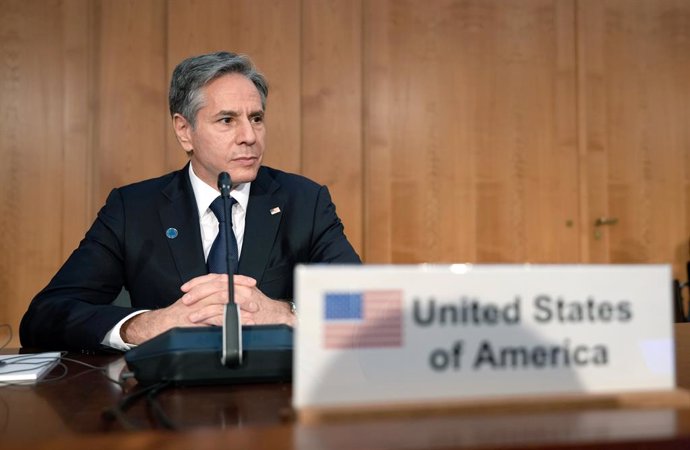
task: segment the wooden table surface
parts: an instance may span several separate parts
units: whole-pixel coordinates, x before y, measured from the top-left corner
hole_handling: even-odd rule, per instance
[[[126,413],[127,423],[104,419],[103,412],[114,406],[124,395],[121,387],[107,380],[101,372],[66,361],[67,375],[63,379],[34,386],[6,386],[0,388],[0,449],[190,449],[198,450],[222,448],[251,449],[490,449],[494,448],[651,449],[690,449],[690,409],[659,408],[653,409],[598,409],[503,413],[461,413],[368,419],[350,419],[323,424],[306,425],[295,422],[290,411],[291,388],[289,384],[234,385],[174,388],[161,392],[157,401],[167,417],[178,427],[177,431],[164,431],[141,399]],[[690,324],[677,324],[676,328],[677,382],[679,387],[690,388]],[[67,355],[85,362],[106,368],[115,377],[123,367],[123,358],[111,355]],[[138,389],[133,383],[124,390],[131,392]],[[59,375],[62,369],[58,367],[49,376]]]

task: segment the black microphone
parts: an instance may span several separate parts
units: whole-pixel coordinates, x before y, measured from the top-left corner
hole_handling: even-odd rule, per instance
[[[234,300],[234,276],[232,268],[234,267],[233,256],[230,251],[231,245],[231,239],[230,237],[233,232],[229,215],[231,213],[229,209],[230,193],[232,186],[232,181],[230,176],[226,171],[219,174],[217,184],[223,199],[223,208],[225,232],[225,246],[228,251],[226,255],[228,282],[228,304],[225,305],[224,312],[222,352],[221,363],[227,367],[236,367],[242,364],[242,331],[239,313],[239,308]]]
[[[230,198],[230,193],[232,186],[232,181],[230,175],[226,172],[221,172],[218,177],[218,188],[224,198]]]

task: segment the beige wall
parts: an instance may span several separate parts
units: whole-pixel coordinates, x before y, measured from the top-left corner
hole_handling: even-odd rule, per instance
[[[683,0],[237,0],[197,1],[189,0],[0,0],[0,321],[16,327],[27,305],[77,244],[111,188],[179,168],[186,160],[171,134],[165,95],[171,70],[182,57],[223,48],[249,54],[270,80],[267,164],[301,173],[330,186],[350,240],[367,262],[670,262],[679,277],[690,254],[690,2]],[[617,217],[618,224],[594,229],[598,217]]]

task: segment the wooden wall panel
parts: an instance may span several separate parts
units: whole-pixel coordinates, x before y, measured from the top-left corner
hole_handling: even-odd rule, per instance
[[[270,85],[267,109],[267,147],[264,163],[286,171],[299,172],[301,167],[300,145],[300,2],[296,0],[214,0],[208,1],[170,0],[168,6],[167,80],[176,64],[188,56],[222,50],[226,50],[249,55],[262,73],[267,76]],[[169,125],[168,140],[169,158],[168,169],[174,170],[186,162],[186,156],[177,143]]]
[[[366,181],[366,255],[369,262],[530,261],[577,261],[579,257],[576,152],[574,7],[572,2],[546,1],[478,1],[382,1],[365,3],[365,100],[367,113],[365,127]]]
[[[580,86],[583,115],[581,153],[585,167],[583,183],[587,209],[583,225],[589,232],[586,262],[675,262],[674,274],[685,280],[684,262],[688,260],[688,240],[690,233],[688,186],[690,182],[690,52],[690,2],[672,0],[648,1],[593,0],[579,2],[580,43],[581,53]],[[616,217],[619,224],[601,228],[601,239],[593,238],[593,222],[599,217]]]
[[[363,209],[362,100],[362,1],[340,0],[304,0],[302,10],[302,79],[301,86],[302,98],[301,125],[302,147],[302,174],[328,186],[337,208],[338,213],[344,223],[347,236],[361,257],[365,257],[362,242]]]
[[[63,185],[62,228],[63,242],[61,254],[65,260],[84,236],[84,232],[93,221],[94,207],[93,171],[94,135],[94,82],[97,33],[95,18],[95,4],[89,0],[71,0],[63,3],[62,26],[64,33],[64,44],[62,58],[64,65],[64,79],[63,86],[64,98],[63,109],[64,113],[63,124],[64,141],[63,148],[63,171],[59,178]]]
[[[78,43],[85,30],[85,14],[73,8],[84,2],[28,2],[3,0],[0,4],[0,151],[0,230],[0,256],[0,323],[10,323],[16,337],[9,345],[18,345],[17,333],[19,321],[32,297],[51,277],[73,245],[75,236],[72,227],[83,227],[86,207],[84,192],[85,172],[85,143],[78,130],[84,126],[86,113],[84,97],[75,92],[74,79],[85,79],[85,49]],[[66,93],[75,93],[74,97],[67,100]]]
[[[165,60],[166,38],[166,3],[162,0],[101,0],[98,12],[100,30],[95,91],[97,102],[94,159],[94,180],[95,184],[94,213],[102,204],[112,188],[136,181],[161,175],[165,164],[167,94]]]

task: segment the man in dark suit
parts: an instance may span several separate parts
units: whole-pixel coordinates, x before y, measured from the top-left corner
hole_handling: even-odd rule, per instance
[[[360,263],[359,258],[347,240],[327,188],[300,176],[262,166],[265,133],[264,116],[268,86],[246,56],[221,52],[185,59],[174,71],[169,92],[170,110],[177,139],[190,158],[190,163],[178,172],[113,190],[82,242],[51,281],[32,301],[19,329],[23,346],[64,349],[96,349],[106,347],[125,350],[176,326],[220,325],[228,296],[227,275],[208,273],[205,260],[218,233],[218,220],[208,207],[219,194],[216,187],[219,173],[225,171],[231,175],[233,186],[231,194],[236,202],[230,213],[240,256],[234,288],[243,324],[295,323],[293,296],[293,269],[297,263]],[[123,286],[130,292],[132,308],[111,305]]]

